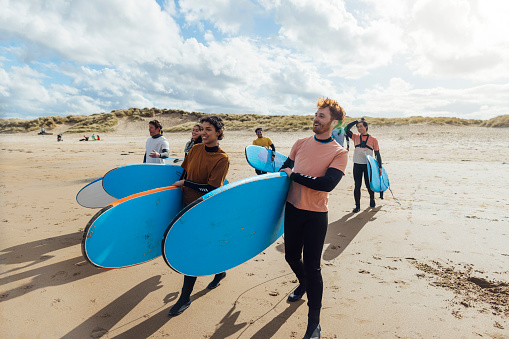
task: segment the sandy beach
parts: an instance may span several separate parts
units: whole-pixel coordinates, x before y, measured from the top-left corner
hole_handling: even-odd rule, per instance
[[[377,208],[370,208],[367,192],[363,187],[360,213],[351,213],[354,206],[351,151],[346,175],[331,193],[329,204],[329,226],[323,253],[324,298],[321,320],[323,338],[509,338],[509,162],[503,152],[509,148],[509,128],[498,128],[413,125],[409,126],[370,127],[370,133],[378,138],[385,167],[389,175],[392,191],[400,204],[386,191],[384,200],[377,199]],[[231,270],[216,290],[205,289],[212,277],[199,277],[195,286],[191,307],[179,317],[169,318],[166,313],[178,298],[184,277],[172,271],[160,257],[146,264],[119,270],[102,270],[87,263],[81,253],[82,230],[97,210],[82,208],[74,198],[81,187],[118,166],[142,162],[148,133],[145,121],[120,126],[116,133],[101,134],[101,141],[79,142],[80,134],[64,134],[64,142],[56,142],[57,129],[52,136],[39,136],[34,133],[0,134],[0,313],[4,338],[302,338],[307,324],[307,300],[290,304],[285,300],[298,283],[284,259],[282,238],[257,257]],[[253,131],[226,131],[221,146],[230,156],[231,164],[227,179],[231,182],[256,174],[245,160],[244,149],[256,137]],[[311,131],[280,133],[266,131],[264,135],[271,138],[280,152],[287,154],[296,139],[312,135]],[[167,133],[171,153],[180,156],[191,133]]]

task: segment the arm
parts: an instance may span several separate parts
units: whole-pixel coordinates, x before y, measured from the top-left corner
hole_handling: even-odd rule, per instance
[[[169,150],[167,149],[162,149],[161,153],[159,153],[154,150],[152,150],[152,152],[148,155],[152,158],[159,158],[164,159],[169,157]]]
[[[165,159],[169,157],[169,149],[162,149],[161,153],[159,154],[159,158]]]
[[[343,176],[343,172],[338,169],[331,167],[330,166],[324,176],[320,177],[314,177],[301,174],[295,172],[291,174],[290,179],[302,185],[315,190],[329,192],[333,190],[339,182]]]
[[[190,188],[198,192],[203,193],[207,193],[217,188],[209,184],[201,184],[193,182],[188,180],[184,180],[184,182],[183,186],[186,187]]]
[[[146,163],[146,158],[147,154],[145,153],[143,161],[143,163]]]
[[[288,157],[283,164],[281,168],[281,170],[285,169],[286,168],[293,169],[294,165],[294,161],[292,160]]]
[[[356,120],[353,121],[347,125],[345,129],[345,133],[348,138],[351,138],[352,136],[352,132],[349,130],[359,122]]]
[[[382,161],[379,149],[378,151],[374,151],[376,160],[377,160],[379,167],[380,168],[382,168]]]

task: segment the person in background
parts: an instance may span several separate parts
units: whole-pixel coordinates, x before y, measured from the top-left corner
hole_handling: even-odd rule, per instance
[[[343,122],[341,120],[335,127],[332,131],[332,136],[336,142],[342,146],[344,146],[345,133],[343,128],[342,126]]]
[[[290,153],[281,170],[287,174],[291,181],[286,201],[284,220],[285,259],[298,279],[299,285],[288,297],[288,302],[295,302],[299,300],[307,293],[308,301],[308,323],[304,339],[317,339],[321,337],[320,316],[322,303],[323,285],[320,262],[328,224],[328,193],[334,189],[344,175],[348,159],[348,152],[333,139],[332,130],[345,116],[344,109],[334,100],[322,97],[317,104],[318,109],[313,120],[313,136],[297,140],[293,146]]]
[[[144,157],[143,163],[149,163],[164,164],[164,159],[169,157],[169,144],[166,138],[162,134],[162,127],[161,123],[157,120],[153,120],[149,122],[149,132],[150,136],[146,142],[146,151]]]
[[[346,128],[346,134],[353,142],[355,146],[353,159],[354,163],[353,168],[354,184],[355,182],[354,193],[355,207],[352,211],[355,213],[360,211],[360,204],[362,180],[364,176],[365,185],[370,196],[370,207],[374,207],[376,206],[374,194],[370,187],[368,174],[366,154],[373,156],[374,153],[379,166],[380,176],[382,172],[382,161],[379,149],[379,145],[377,139],[369,134],[368,133],[368,123],[362,118],[349,123]],[[349,130],[356,124],[359,134],[354,134]]]
[[[253,141],[253,145],[264,147],[268,149],[270,147],[272,150],[272,155],[271,160],[274,161],[276,149],[271,139],[267,137],[263,137],[263,131],[261,127],[255,129],[255,134],[256,132],[257,138]],[[267,172],[262,171],[255,169],[256,174],[260,175],[262,174],[266,174]]]
[[[223,135],[224,124],[221,118],[217,116],[209,116],[201,118],[200,122],[202,125],[202,143],[193,146],[181,166],[184,170],[181,179],[172,185],[182,188],[183,192],[182,197],[183,205],[187,206],[200,197],[223,185],[229,168],[229,156],[219,146],[218,141],[223,139]],[[178,300],[169,311],[169,316],[177,316],[186,310],[191,304],[191,296],[197,277],[194,277],[185,275],[182,290]],[[216,274],[216,275],[206,288],[213,289],[217,287],[222,279],[226,277],[226,272]],[[203,221],[206,222],[206,214]]]
[[[184,151],[186,156],[190,151],[193,146],[202,142],[202,140],[201,133],[203,129],[201,125],[199,124],[195,124],[192,130],[191,140],[186,143]]]

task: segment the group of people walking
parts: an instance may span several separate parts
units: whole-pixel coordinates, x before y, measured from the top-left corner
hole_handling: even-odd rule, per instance
[[[307,294],[308,302],[308,322],[304,338],[321,338],[320,314],[322,305],[323,283],[321,272],[321,257],[328,224],[328,204],[329,192],[335,188],[345,174],[348,160],[348,151],[333,136],[333,129],[345,119],[345,111],[336,101],[328,98],[321,98],[317,103],[317,109],[313,121],[313,136],[297,140],[293,146],[287,159],[281,169],[290,178],[291,183],[286,200],[284,225],[285,259],[297,278],[300,285],[288,296],[288,302],[295,302],[301,299]],[[223,139],[224,122],[217,116],[208,116],[203,118],[193,127],[191,140],[185,145],[185,158],[181,166],[184,170],[181,178],[173,184],[183,189],[183,204],[186,206],[201,196],[221,186],[226,178],[230,163],[228,155],[219,147],[219,141]],[[374,152],[381,170],[381,158],[377,139],[368,134],[368,124],[363,118],[346,125],[345,137],[353,141],[355,148],[353,159],[355,212],[360,211],[360,191],[363,177],[370,196],[370,206],[375,207],[374,193],[369,187],[367,172],[366,155],[370,155]],[[169,143],[162,134],[162,126],[156,119],[149,123],[150,137],[147,141],[144,162],[153,163],[164,163],[163,159],[169,157]],[[197,277],[184,276],[182,291],[178,300],[169,311],[170,316],[179,315],[191,305],[191,294]],[[263,129],[257,128],[255,132],[257,136],[253,144],[273,149],[274,156],[276,149],[271,139],[263,136]],[[225,277],[227,272],[217,273],[207,287],[211,289],[216,288]],[[350,131],[353,126],[357,127],[358,135]]]

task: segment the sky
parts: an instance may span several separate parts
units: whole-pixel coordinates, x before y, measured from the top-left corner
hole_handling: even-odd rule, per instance
[[[497,0],[152,0],[0,0],[0,118],[32,119],[40,116],[100,113],[118,109],[152,107],[214,113],[309,115],[315,113],[317,99],[324,96],[336,99],[350,117],[380,117],[439,116],[475,119],[488,119],[509,113],[509,19],[509,1]]]

